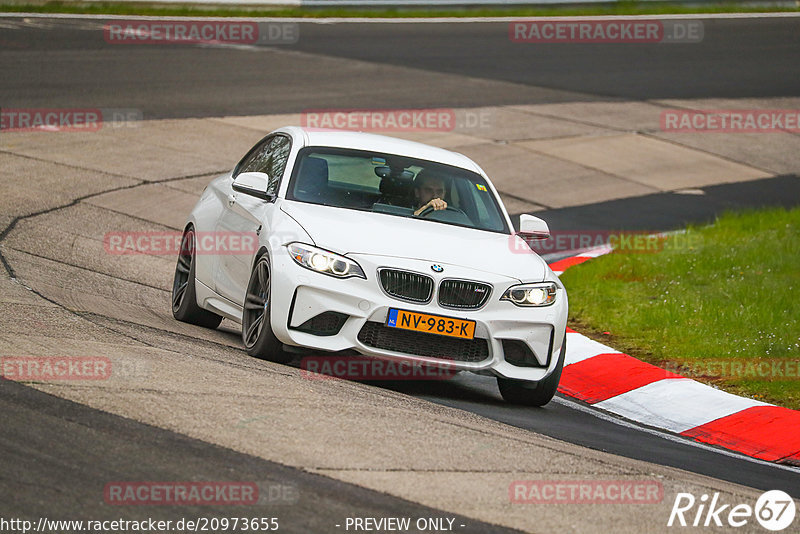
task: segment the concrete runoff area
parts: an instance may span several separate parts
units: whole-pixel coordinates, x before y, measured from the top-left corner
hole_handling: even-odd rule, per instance
[[[679,134],[662,132],[657,124],[664,107],[660,103],[580,102],[582,103],[454,109],[456,127],[451,131],[385,132],[393,136],[431,144],[463,153],[476,161],[489,175],[510,206],[509,212],[518,213],[586,205],[601,202],[724,184],[747,182],[800,170],[800,135],[787,132],[760,134]],[[219,120],[264,132],[286,124],[300,124],[310,119],[300,113],[276,116],[227,117]],[[783,156],[780,165],[769,166],[762,158],[749,158],[755,149],[744,151],[738,149],[754,144],[752,138],[741,140],[742,136],[763,135],[767,143]],[[735,101],[714,101],[715,107],[735,109],[742,107]],[[635,117],[644,124],[636,129],[628,116],[627,103],[633,108]],[[800,98],[792,100],[778,99],[785,108],[800,105]],[[716,137],[715,143],[705,141],[704,136]],[[695,109],[709,109],[695,103]]]
[[[0,354],[11,356],[102,356],[123,372],[104,380],[28,383],[39,391],[253,457],[366,488],[445,513],[528,532],[547,532],[566,527],[575,532],[664,532],[677,493],[705,494],[719,492],[722,503],[754,502],[760,491],[683,471],[586,449],[458,410],[362,383],[304,378],[299,369],[250,358],[241,348],[238,326],[225,320],[218,330],[208,330],[176,322],[170,314],[170,291],[175,258],[167,255],[114,255],[104,250],[103,235],[116,231],[178,231],[209,179],[229,169],[267,130],[301,121],[298,115],[143,121],[130,128],[105,128],[95,133],[17,132],[0,135],[3,223],[0,251],[15,280],[5,277],[0,285]],[[567,210],[599,200],[620,201],[722,184],[754,184],[774,171],[691,139],[685,145],[651,132],[619,133],[626,107],[583,103],[598,123],[588,126],[547,105],[457,110],[499,118],[489,129],[390,134],[425,141],[462,152],[484,165],[503,196],[522,211]],[[663,487],[663,500],[654,504],[522,504],[510,502],[509,485],[517,481],[655,481]],[[635,176],[623,163],[644,149],[658,155],[660,166]],[[800,137],[781,133],[780,142],[795,159],[781,164],[781,169],[800,170]],[[584,151],[570,149],[583,143],[597,146],[610,163],[590,165]],[[691,173],[669,172],[669,168],[684,169],[693,161],[703,163]],[[526,120],[536,138],[524,138]],[[760,530],[753,521],[742,532]],[[642,114],[647,104],[631,104]]]
[[[108,522],[116,521],[143,522],[148,525],[140,530],[153,531],[148,519],[153,520],[158,532],[194,530],[177,526],[181,520],[231,521],[231,516],[253,518],[275,519],[281,532],[305,533],[335,531],[336,524],[345,525],[349,517],[417,517],[421,524],[454,524],[459,531],[478,533],[520,532],[439,511],[303,470],[281,465],[77,404],[10,381],[1,381],[0,386],[0,408],[3,412],[5,476],[16,481],[15,489],[0,487],[4,517],[35,517],[41,514],[44,502],[48,519],[65,518]],[[149,505],[144,513],[141,506],[107,505],[123,493],[127,481],[160,480],[165,488],[172,481],[185,485],[189,481],[225,481],[231,483],[219,495],[230,500],[244,499],[246,504],[226,506],[180,505]],[[136,530],[117,526],[118,531]],[[408,528],[408,532],[421,532],[416,528]],[[58,529],[62,532],[80,529]]]

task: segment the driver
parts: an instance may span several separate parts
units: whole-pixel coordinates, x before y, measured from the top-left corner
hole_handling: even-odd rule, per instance
[[[416,177],[414,181],[414,194],[415,198],[414,207],[415,207],[414,216],[418,216],[425,210],[431,207],[435,210],[443,210],[447,208],[447,202],[442,199],[446,194],[445,182],[444,179],[427,171],[423,170]]]

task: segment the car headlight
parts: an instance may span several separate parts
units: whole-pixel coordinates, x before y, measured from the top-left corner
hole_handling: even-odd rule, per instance
[[[557,286],[552,282],[544,282],[546,283],[525,284],[514,286],[505,291],[500,300],[507,300],[519,306],[524,306],[539,307],[551,305],[555,302]]]
[[[290,243],[287,248],[293,260],[299,265],[311,270],[339,278],[358,277],[367,279],[361,267],[355,262],[341,255],[337,254],[312,246],[300,243]]]

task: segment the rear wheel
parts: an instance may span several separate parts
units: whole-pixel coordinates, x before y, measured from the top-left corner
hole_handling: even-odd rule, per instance
[[[265,254],[258,259],[251,274],[247,287],[242,319],[242,336],[247,353],[252,356],[280,363],[285,363],[291,360],[291,355],[282,350],[282,344],[275,336],[271,328],[270,319],[270,304],[271,266],[268,255]]]
[[[556,367],[550,375],[538,382],[522,381],[498,377],[497,379],[500,392],[504,400],[509,403],[530,406],[543,406],[550,402],[557,390],[564,363],[566,351],[566,336],[565,336]]]
[[[209,328],[216,328],[222,322],[222,317],[199,307],[197,303],[195,288],[195,249],[194,230],[190,227],[184,234],[182,240],[174,276],[172,292],[172,309],[173,315],[177,320]]]

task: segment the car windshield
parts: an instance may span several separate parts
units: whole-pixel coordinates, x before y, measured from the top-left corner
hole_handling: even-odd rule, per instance
[[[420,219],[496,232],[509,233],[497,200],[483,177],[465,169],[409,157],[358,150],[323,147],[308,147],[300,150],[286,197],[291,200]],[[430,201],[437,198],[446,203],[446,209],[421,209]],[[442,202],[435,202],[441,208],[445,206]]]

